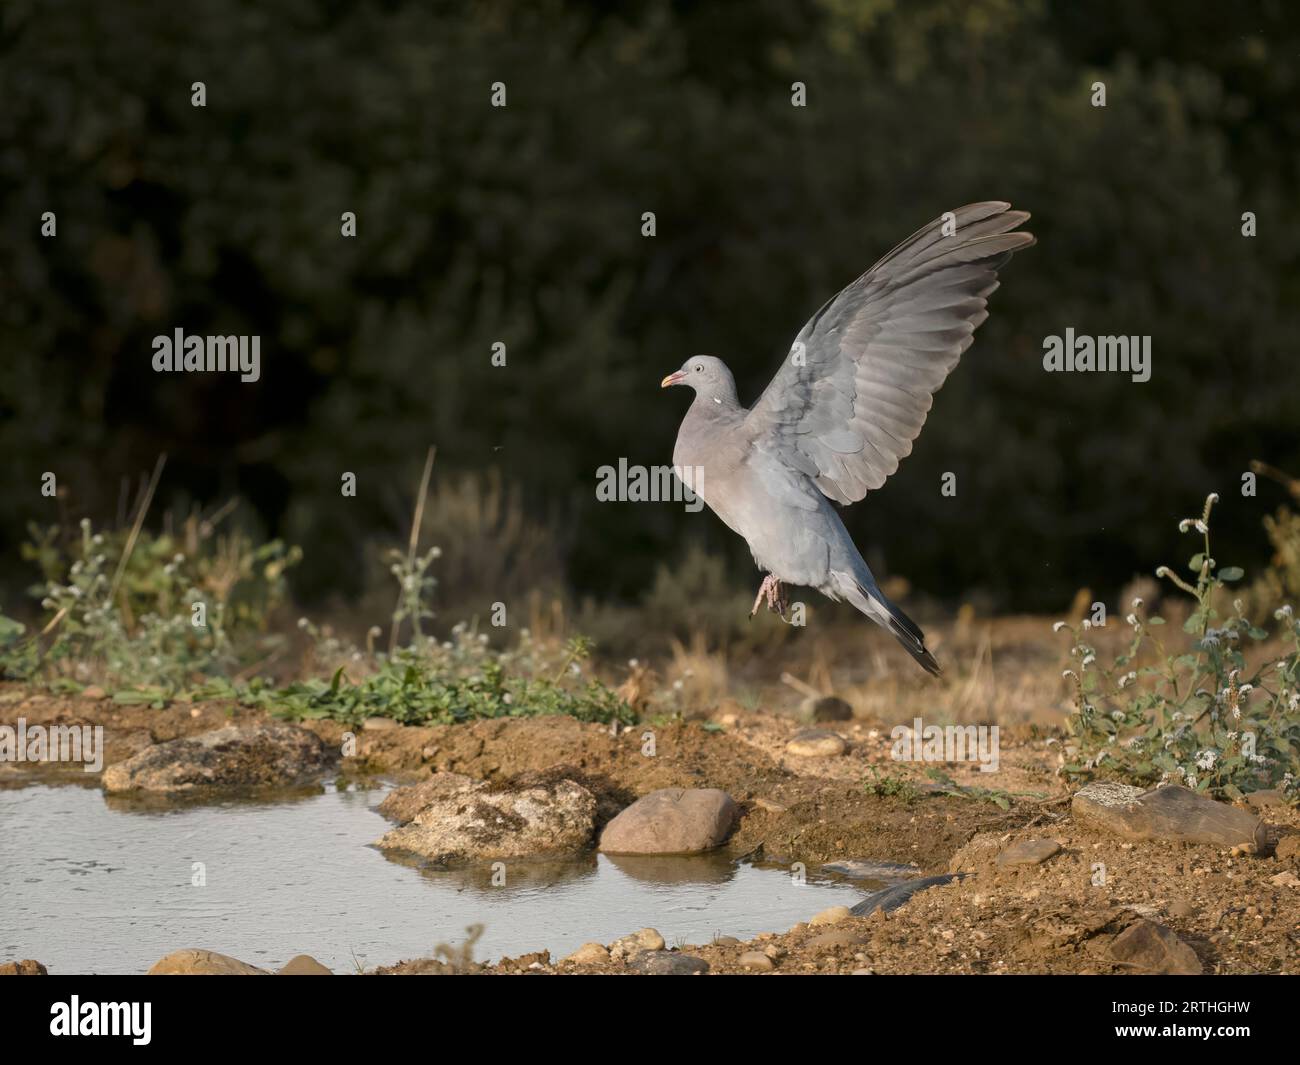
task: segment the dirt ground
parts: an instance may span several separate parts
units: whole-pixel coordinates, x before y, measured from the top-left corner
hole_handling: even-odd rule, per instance
[[[411,781],[444,769],[491,781],[559,767],[598,796],[602,823],[641,794],[666,786],[723,788],[739,803],[743,818],[727,846],[731,855],[784,865],[802,861],[812,871],[822,863],[854,859],[912,863],[928,874],[959,870],[973,874],[960,881],[923,892],[892,913],[770,931],[750,942],[719,941],[681,947],[678,952],[706,961],[712,972],[754,972],[739,960],[747,952],[764,952],[774,973],[1119,973],[1133,969],[1112,959],[1108,949],[1115,936],[1141,917],[1167,926],[1193,948],[1206,973],[1297,973],[1300,969],[1300,858],[1290,843],[1271,856],[1237,855],[1212,847],[1156,842],[1128,843],[1073,820],[1050,729],[1029,725],[1002,730],[1000,772],[984,775],[971,763],[942,767],[959,787],[993,789],[1008,809],[977,793],[942,794],[917,766],[891,761],[888,725],[861,719],[828,725],[849,743],[845,754],[831,757],[792,757],[784,747],[803,724],[788,717],[729,706],[707,720],[636,726],[619,732],[567,718],[503,719],[454,726],[364,728],[344,772]],[[219,703],[152,709],[70,697],[31,694],[13,685],[0,687],[0,724],[104,724],[107,765],[148,745],[265,715]],[[543,952],[476,968],[487,973],[627,972],[622,960],[583,965],[551,958]],[[999,869],[991,858],[1016,840],[1057,840],[1062,851],[1040,865]],[[1300,817],[1292,806],[1275,805],[1256,811],[1281,839],[1300,834]],[[439,972],[444,963],[418,958],[381,972]],[[308,726],[330,743],[341,743],[345,729],[333,722],[311,722]],[[886,794],[872,794],[865,783],[873,777],[893,782]],[[26,768],[0,764],[1,783]],[[894,787],[905,777],[914,788]]]

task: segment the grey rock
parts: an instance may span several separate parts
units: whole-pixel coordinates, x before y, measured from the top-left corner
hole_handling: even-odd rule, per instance
[[[1091,784],[1081,789],[1073,797],[1072,810],[1076,818],[1129,840],[1163,840],[1228,847],[1247,846],[1261,852],[1269,846],[1268,835],[1259,819],[1244,809],[1217,802],[1180,786],[1168,786],[1143,792],[1120,785]]]
[[[640,953],[630,962],[628,967],[635,972],[650,975],[692,975],[706,972],[710,969],[708,963],[697,957],[666,951],[654,951]]]
[[[475,781],[466,786],[456,780],[438,779],[454,775],[441,774],[416,788],[427,789],[418,797],[430,799],[409,821],[385,834],[376,844],[382,850],[406,852],[443,864],[574,853],[589,847],[594,832],[597,803],[595,797],[582,786],[568,779],[522,778],[495,786]],[[394,798],[391,809],[407,815],[414,800]]]

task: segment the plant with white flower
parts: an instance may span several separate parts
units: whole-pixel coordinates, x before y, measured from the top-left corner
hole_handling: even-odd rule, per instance
[[[1251,663],[1252,651],[1273,636],[1246,616],[1246,597],[1231,598],[1229,611],[1221,611],[1227,586],[1243,579],[1241,568],[1218,565],[1210,550],[1211,513],[1218,497],[1210,495],[1200,515],[1180,522],[1180,531],[1202,537],[1200,549],[1189,559],[1186,578],[1167,565],[1155,572],[1189,597],[1192,604],[1180,633],[1170,632],[1164,617],[1147,614],[1140,598],[1135,597],[1126,620],[1131,629],[1127,650],[1117,654],[1094,645],[1089,621],[1055,627],[1072,635],[1070,658],[1079,664],[1061,674],[1073,687],[1074,712],[1069,721],[1073,753],[1061,770],[1072,776],[1109,775],[1145,784],[1179,778],[1194,789],[1230,800],[1262,787],[1296,788],[1283,780],[1300,758],[1300,628],[1290,607],[1279,607],[1274,616],[1289,650],[1265,663]]]

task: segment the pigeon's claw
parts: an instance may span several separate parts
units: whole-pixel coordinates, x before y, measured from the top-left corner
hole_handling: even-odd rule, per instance
[[[785,614],[788,604],[786,595],[782,583],[773,576],[769,575],[767,590],[767,604],[769,610],[775,612],[785,621]]]
[[[788,600],[782,584],[774,575],[769,574],[764,577],[757,594],[749,616],[752,619],[765,599],[768,609],[779,614],[785,622],[785,613],[788,608]]]

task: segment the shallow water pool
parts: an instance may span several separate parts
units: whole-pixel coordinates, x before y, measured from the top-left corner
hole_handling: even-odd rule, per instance
[[[36,958],[54,973],[142,973],[166,953],[185,947],[207,948],[273,970],[298,953],[308,953],[339,974],[433,954],[436,944],[462,944],[469,925],[484,925],[473,955],[481,962],[548,948],[556,959],[589,941],[607,942],[646,926],[657,928],[670,946],[705,943],[717,935],[751,936],[762,931],[781,931],[827,907],[860,901],[870,886],[810,873],[806,884],[795,884],[787,871],[728,861],[722,857],[616,858],[593,854],[578,860],[535,864],[507,863],[505,885],[493,886],[489,868],[442,872],[391,860],[370,845],[390,826],[374,809],[387,790],[337,790],[272,802],[230,802],[150,808],[105,796],[96,788],[38,785],[0,789],[0,960]]]

